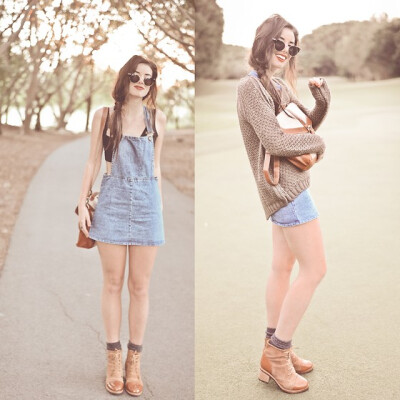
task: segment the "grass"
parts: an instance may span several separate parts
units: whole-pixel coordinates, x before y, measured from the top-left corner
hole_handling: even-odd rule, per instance
[[[200,79],[196,80],[196,134],[213,131],[224,131],[237,128],[238,124],[236,113],[236,89],[238,84],[238,80],[225,80],[215,81]],[[337,111],[351,109],[359,114],[368,113],[372,110],[376,111],[393,105],[398,107],[400,103],[400,78],[378,81],[350,82],[342,78],[334,77],[326,77],[332,94],[332,107]],[[298,96],[305,105],[311,107],[313,103],[313,99],[307,86],[308,79],[302,78],[298,80]]]
[[[350,82],[337,78],[327,78],[332,97],[329,113],[318,132],[323,136],[326,144],[325,158],[311,172],[311,192],[320,214],[328,265],[328,274],[314,295],[313,300],[295,334],[294,345],[300,356],[312,359],[317,369],[308,377],[311,389],[305,395],[308,400],[361,399],[393,398],[398,368],[396,361],[400,354],[392,345],[397,331],[390,328],[399,323],[400,314],[391,306],[400,301],[398,260],[400,256],[399,239],[400,187],[396,184],[400,166],[398,151],[400,147],[400,79],[371,82]],[[270,222],[266,223],[238,124],[236,112],[236,81],[198,81],[196,89],[196,208],[195,213],[196,267],[195,271],[196,375],[196,400],[210,399],[243,398],[248,400],[270,398],[276,400],[287,399],[288,395],[278,390],[275,384],[263,385],[257,381],[257,370],[262,347],[265,324],[264,290],[272,253]],[[298,81],[299,98],[308,108],[314,104],[305,78]],[[380,368],[387,372],[370,379],[371,371]],[[376,352],[375,342],[381,342],[381,352]]]

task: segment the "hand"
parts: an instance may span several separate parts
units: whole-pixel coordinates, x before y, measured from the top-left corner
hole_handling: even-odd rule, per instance
[[[78,209],[79,218],[78,227],[84,234],[87,238],[89,235],[88,229],[89,230],[91,226],[91,222],[89,212],[86,206],[82,204]]]
[[[309,80],[309,84],[308,82],[309,87],[314,86],[319,88],[320,87],[321,87],[324,82],[324,79],[322,78],[314,77],[310,79]]]
[[[330,102],[330,91],[326,81],[324,78],[314,77],[310,79],[308,85],[312,95],[318,104],[321,105],[328,106]]]

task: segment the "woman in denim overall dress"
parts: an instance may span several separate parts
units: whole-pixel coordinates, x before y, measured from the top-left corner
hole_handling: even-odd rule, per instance
[[[156,255],[158,246],[164,244],[164,234],[162,210],[160,162],[162,144],[166,123],[165,115],[159,110],[155,110],[157,68],[154,63],[140,56],[135,55],[121,68],[113,92],[115,106],[113,111],[107,110],[107,120],[103,130],[100,125],[104,109],[97,110],[93,120],[90,153],[84,174],[79,205],[79,215],[80,227],[85,234],[96,241],[102,264],[103,273],[102,311],[107,343],[107,371],[105,387],[110,393],[119,394],[125,389],[131,396],[138,396],[142,393],[143,385],[140,373],[140,359],[144,334],[148,315],[148,291],[150,278]],[[129,312],[129,334],[128,353],[125,363],[125,383],[123,377],[123,366],[120,339],[121,311],[121,298],[127,254],[129,252],[129,268],[128,285],[130,297]],[[92,222],[84,205],[87,194],[99,171],[104,146],[107,170],[102,179],[99,198]]]

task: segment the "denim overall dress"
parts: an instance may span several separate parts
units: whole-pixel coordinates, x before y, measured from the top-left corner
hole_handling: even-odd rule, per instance
[[[98,201],[89,233],[89,237],[97,241],[115,244],[153,246],[161,245],[165,243],[164,235],[163,218],[161,207],[161,198],[158,183],[158,178],[154,176],[154,157],[153,128],[151,123],[148,109],[143,105],[147,135],[138,137],[123,135],[119,144],[118,153],[113,152],[111,174],[105,173],[102,179]]]

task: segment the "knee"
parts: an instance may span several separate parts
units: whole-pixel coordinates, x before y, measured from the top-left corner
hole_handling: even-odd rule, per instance
[[[312,282],[315,286],[319,284],[327,273],[327,266],[325,261],[324,261],[314,270],[310,277]]]
[[[296,260],[294,257],[290,257],[286,258],[274,259],[272,263],[272,269],[273,273],[282,276],[286,276],[290,275],[293,269],[294,264]]]
[[[120,295],[122,291],[123,283],[123,277],[108,277],[108,278],[104,280],[104,287],[105,291],[109,294],[116,295]]]
[[[148,297],[148,284],[147,284],[143,282],[135,282],[129,279],[128,283],[128,287],[130,295],[130,296],[135,298],[136,299],[144,299]]]

